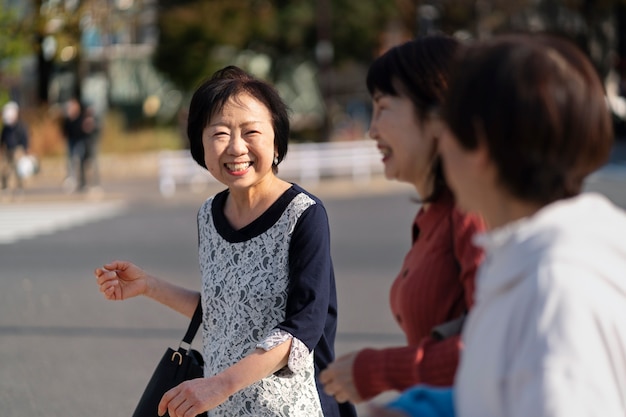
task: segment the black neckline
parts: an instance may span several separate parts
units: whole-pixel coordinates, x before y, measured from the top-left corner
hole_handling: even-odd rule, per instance
[[[286,208],[296,195],[300,192],[293,183],[270,207],[257,218],[247,225],[240,229],[234,229],[227,219],[224,213],[224,209],[227,198],[229,194],[229,190],[227,189],[217,194],[213,199],[211,209],[214,225],[219,235],[231,243],[247,241],[265,232],[276,223]]]

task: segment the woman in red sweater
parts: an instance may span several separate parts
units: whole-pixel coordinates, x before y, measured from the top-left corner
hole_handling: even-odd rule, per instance
[[[386,178],[414,184],[422,204],[412,226],[412,245],[391,288],[390,299],[391,311],[408,339],[406,346],[381,349],[366,349],[345,355],[329,365],[320,375],[325,391],[341,402],[359,403],[386,391],[401,391],[419,383],[440,386],[451,386],[458,363],[461,342],[458,334],[443,338],[433,335],[432,328],[464,315],[471,306],[476,270],[483,257],[483,252],[472,244],[472,236],[486,227],[479,216],[463,213],[457,207],[443,175],[441,161],[437,153],[438,139],[443,127],[437,113],[447,89],[450,64],[459,42],[450,37],[439,35],[422,38],[394,47],[375,60],[368,71],[367,85],[372,98],[374,110],[369,133],[382,153]]]

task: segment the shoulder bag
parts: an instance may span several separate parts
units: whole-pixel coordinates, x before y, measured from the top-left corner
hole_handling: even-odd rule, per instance
[[[202,311],[201,302],[199,302],[186,333],[181,342],[177,350],[168,348],[158,364],[145,389],[132,417],[158,417],[157,411],[158,405],[165,393],[172,388],[187,380],[203,377],[203,368],[204,362],[201,353],[191,348],[191,344],[196,333],[202,321]],[[200,415],[207,416],[207,412]],[[165,416],[170,416],[167,412]]]

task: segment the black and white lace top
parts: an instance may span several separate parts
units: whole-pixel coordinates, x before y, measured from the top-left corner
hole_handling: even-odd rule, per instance
[[[293,339],[287,367],[235,394],[225,403],[209,412],[209,416],[351,416],[352,412],[341,412],[338,404],[316,387],[317,374],[334,358],[333,348],[336,326],[336,298],[334,277],[330,253],[328,221],[325,209],[319,200],[294,184],[261,216],[249,225],[239,230],[233,229],[224,216],[223,209],[228,194],[226,190],[207,200],[198,212],[199,258],[202,278],[203,328],[203,353],[205,361],[205,375],[213,375],[234,364],[257,348],[269,350],[288,339]]]

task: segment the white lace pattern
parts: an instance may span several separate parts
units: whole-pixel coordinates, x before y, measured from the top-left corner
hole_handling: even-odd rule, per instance
[[[292,337],[292,344],[287,367],[234,394],[224,404],[209,412],[209,416],[300,417],[323,417],[322,408],[316,386],[313,355],[303,343],[290,334],[274,327],[284,320],[287,300],[289,246],[294,228],[301,214],[316,201],[301,192],[289,204],[277,222],[263,233],[246,241],[233,243],[226,241],[216,230],[211,212],[212,198],[208,199],[199,211],[199,257],[202,279],[203,322],[203,354],[205,361],[205,375],[215,375],[235,363],[258,347],[269,350]]]

